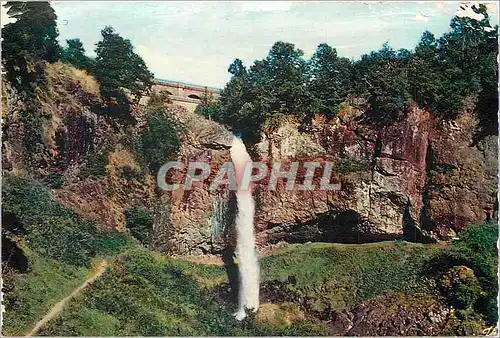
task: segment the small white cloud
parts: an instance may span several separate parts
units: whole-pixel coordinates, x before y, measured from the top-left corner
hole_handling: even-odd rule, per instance
[[[496,2],[489,2],[491,3],[486,3],[486,5],[487,11],[489,15],[493,15],[496,14],[498,9],[497,4]]]
[[[147,47],[143,45],[137,45],[134,49],[137,54],[142,57],[148,66],[152,70],[153,68],[157,70],[169,66],[168,57],[159,53],[154,50]]]
[[[430,20],[431,16],[429,15],[425,15],[419,10],[416,16],[415,17],[416,20],[419,21],[428,22]]]
[[[484,19],[484,15],[480,13],[476,13],[473,9],[473,6],[476,5],[472,3],[470,4],[461,4],[456,13],[456,16],[461,17],[461,18],[468,17],[475,20],[480,21]]]
[[[2,1],[0,2],[1,8],[0,10],[1,14],[1,19],[0,17],[1,27],[2,27],[7,24],[12,23],[17,21],[18,20],[14,18],[10,18],[7,14],[7,10],[8,11],[4,6],[7,2],[8,1]]]

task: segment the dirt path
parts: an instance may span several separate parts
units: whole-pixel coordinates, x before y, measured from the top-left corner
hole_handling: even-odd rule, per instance
[[[69,295],[54,305],[46,315],[40,320],[36,324],[30,331],[26,336],[32,336],[36,334],[44,325],[56,316],[61,312],[63,308],[68,301],[101,276],[105,272],[108,265],[107,261],[103,259],[99,264],[94,272],[90,277],[86,279],[84,283],[77,288]]]

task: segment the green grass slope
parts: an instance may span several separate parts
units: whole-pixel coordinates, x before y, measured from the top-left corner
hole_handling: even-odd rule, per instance
[[[49,193],[41,186],[25,180],[4,179],[2,214],[12,221],[2,233],[20,246],[29,262],[27,271],[13,272],[3,265],[5,296],[4,335],[24,335],[58,302],[83,283],[91,272],[92,262],[104,258],[109,262],[109,268],[102,276],[67,303],[60,314],[46,324],[38,334],[56,336],[108,336],[139,335],[143,336],[188,335],[331,335],[335,332],[324,315],[352,311],[367,303],[376,304],[382,299],[388,311],[395,311],[405,301],[411,311],[421,312],[428,304],[442,304],[455,307],[455,321],[450,328],[450,334],[467,334],[481,329],[482,321],[493,324],[496,320],[497,270],[497,226],[493,224],[473,225],[460,235],[462,240],[447,246],[415,244],[398,242],[352,245],[317,243],[288,245],[261,259],[261,310],[240,323],[231,316],[237,306],[237,298],[229,292],[229,282],[224,266],[204,265],[170,257],[147,250],[129,236],[97,231],[94,223],[80,218],[51,199]]]

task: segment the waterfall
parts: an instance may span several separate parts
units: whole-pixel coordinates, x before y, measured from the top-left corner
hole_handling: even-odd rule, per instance
[[[260,270],[255,245],[255,240],[253,224],[254,214],[254,202],[250,186],[245,190],[240,190],[241,180],[247,163],[251,163],[251,159],[246,150],[244,143],[237,137],[233,137],[231,149],[231,158],[234,164],[235,168],[236,179],[238,184],[238,189],[236,193],[237,205],[236,228],[237,238],[236,253],[238,258],[239,278],[240,283],[239,290],[239,301],[238,310],[235,315],[236,319],[241,320],[246,317],[245,309],[252,309],[255,313],[259,307],[259,280]]]

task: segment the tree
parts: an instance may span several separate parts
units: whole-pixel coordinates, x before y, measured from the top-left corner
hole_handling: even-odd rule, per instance
[[[135,206],[125,211],[126,227],[130,230],[131,234],[143,244],[147,245],[150,240],[153,228],[153,224],[154,222],[153,217],[149,211],[145,208],[141,206]]]
[[[307,86],[308,81],[306,69],[307,65],[303,57],[303,52],[292,44],[279,41],[274,44],[266,58],[262,60],[258,60],[247,70],[239,59],[235,60],[228,69],[233,76],[221,93],[220,102],[219,121],[228,125],[242,134],[242,138],[251,142],[259,140],[261,131],[269,134],[274,130],[283,116],[292,115],[301,116],[307,112],[313,100]]]
[[[438,46],[434,35],[426,30],[423,34],[419,43],[415,48],[415,52],[412,56],[410,62],[410,91],[416,103],[422,108],[429,110],[433,110],[433,104],[440,102],[438,97],[438,93],[442,84],[442,77],[440,73],[440,64],[437,58],[438,54]]]
[[[317,100],[317,109],[321,112],[330,115],[334,114],[336,107],[344,100],[351,89],[352,83],[351,79],[352,75],[352,65],[349,59],[345,58],[339,58],[335,49],[326,44],[320,44],[312,57],[308,62],[308,69],[310,81],[309,84],[309,90]]]
[[[411,53],[404,49],[395,52],[386,42],[382,49],[363,55],[361,59],[354,64],[354,75],[356,86],[356,91],[359,96],[366,97],[370,105],[369,109],[371,113],[369,117],[378,123],[387,124],[397,119],[404,113],[411,103],[411,96],[409,93],[409,85],[407,67]]]
[[[62,51],[61,56],[61,60],[71,64],[77,68],[86,70],[92,73],[93,69],[93,60],[85,55],[85,50],[83,44],[79,38],[71,39],[66,40],[67,45]]]
[[[147,166],[152,173],[156,173],[161,166],[176,155],[180,148],[180,134],[182,130],[181,126],[169,116],[163,107],[149,107],[147,112],[146,123],[136,142],[136,150],[145,166]]]
[[[36,90],[44,87],[46,83],[44,63],[58,61],[60,53],[60,48],[57,41],[58,34],[55,13],[48,2],[33,2],[8,2],[3,6],[7,9],[7,15],[17,20],[6,25],[2,28],[2,60],[6,73],[6,79],[16,89],[24,104],[23,112],[19,114],[24,130],[22,141],[26,149],[24,154],[27,161],[35,163],[41,160],[44,147],[43,134],[43,119],[40,114],[40,103],[37,99]]]
[[[475,12],[483,16],[483,20],[477,20],[466,17],[454,17],[450,24],[450,30],[437,40],[430,32],[425,32],[416,48],[410,62],[411,90],[413,97],[419,106],[430,111],[433,115],[443,118],[450,119],[455,118],[463,109],[465,99],[478,99],[474,109],[479,119],[480,124],[476,140],[484,136],[498,133],[497,113],[498,109],[498,91],[497,87],[498,71],[498,65],[496,59],[498,52],[498,27],[490,27],[489,18],[484,5],[477,7],[472,7]]]
[[[2,56],[7,74],[7,78],[13,85],[17,86],[36,81],[37,77],[34,65],[34,61],[41,60],[49,62],[54,62],[58,60],[60,55],[60,47],[57,41],[58,33],[56,22],[57,17],[49,2],[7,2],[4,6],[7,10],[9,17],[17,19],[17,21],[7,24],[2,30]]]
[[[235,131],[241,132],[243,140],[247,140],[254,139],[260,132],[260,126],[262,122],[258,112],[249,112],[243,107],[256,98],[253,95],[249,75],[247,70],[240,59],[235,59],[228,69],[232,76],[229,82],[221,92],[218,109],[211,109],[210,114],[211,118],[230,127]]]
[[[272,118],[275,114],[294,115],[299,115],[307,110],[312,99],[306,87],[308,80],[306,71],[307,67],[306,61],[303,58],[303,51],[295,48],[293,44],[279,41],[274,44],[266,58],[260,62],[256,62],[250,69],[250,77],[253,82],[255,93],[261,96],[264,106],[269,106],[270,112],[265,112],[268,118]]]
[[[463,94],[470,96],[478,95],[475,110],[480,122],[477,138],[488,135],[498,135],[498,122],[497,118],[498,106],[498,65],[497,61],[498,49],[498,26],[491,27],[485,4],[471,7],[475,12],[483,16],[483,20],[477,20],[467,17],[457,17],[453,18],[450,25],[451,29],[448,33],[444,34],[440,41],[442,52],[446,61],[461,69],[461,78],[463,82]]]
[[[201,99],[201,103],[195,108],[195,113],[199,114],[211,120],[215,118],[217,119],[221,109],[219,100],[218,100],[207,90]]]
[[[97,43],[96,52],[97,53],[95,74],[101,86],[101,94],[107,99],[123,97],[124,93],[123,89],[128,90],[133,97],[135,103],[139,102],[141,96],[146,95],[150,90],[153,82],[153,75],[148,69],[143,59],[133,51],[133,47],[130,40],[122,38],[112,27],[107,26],[101,32],[103,39]]]

